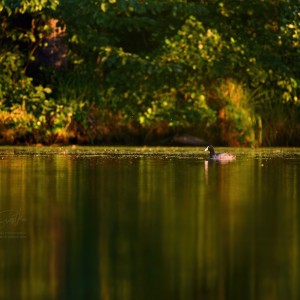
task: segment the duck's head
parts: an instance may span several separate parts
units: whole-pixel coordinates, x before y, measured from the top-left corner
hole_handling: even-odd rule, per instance
[[[207,151],[214,152],[214,149],[212,145],[210,145],[206,147],[204,151]]]

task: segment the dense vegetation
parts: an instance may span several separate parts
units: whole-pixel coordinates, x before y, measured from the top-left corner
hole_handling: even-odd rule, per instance
[[[228,145],[300,145],[300,14],[298,0],[233,0],[164,0],[54,0],[2,0],[0,4],[1,40],[0,58],[0,143],[109,143],[146,144],[164,140],[175,134],[188,134],[200,137],[212,143]]]

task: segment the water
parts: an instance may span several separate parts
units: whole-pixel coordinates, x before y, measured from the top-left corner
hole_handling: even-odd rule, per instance
[[[0,299],[138,299],[181,299],[185,300],[200,299],[210,300],[221,299],[240,300],[281,299],[300,300],[300,234],[300,149],[225,149],[237,155],[237,160],[229,163],[208,162],[206,152],[198,148],[66,148],[0,148]]]

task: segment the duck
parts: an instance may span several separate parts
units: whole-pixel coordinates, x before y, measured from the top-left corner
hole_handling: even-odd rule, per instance
[[[221,161],[235,160],[236,158],[236,156],[232,154],[226,153],[215,153],[214,147],[211,145],[208,145],[204,151],[209,151],[210,153],[210,159],[215,160],[223,160]]]

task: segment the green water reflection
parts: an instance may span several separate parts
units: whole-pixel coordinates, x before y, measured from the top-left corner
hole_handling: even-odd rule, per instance
[[[94,148],[74,151],[68,148],[54,151],[49,149],[13,150],[0,148],[0,299],[204,299],[208,300],[223,299],[300,299],[299,215],[300,187],[300,150],[235,150],[238,157],[237,161],[226,164],[208,162],[202,149],[140,149],[128,150]]]

